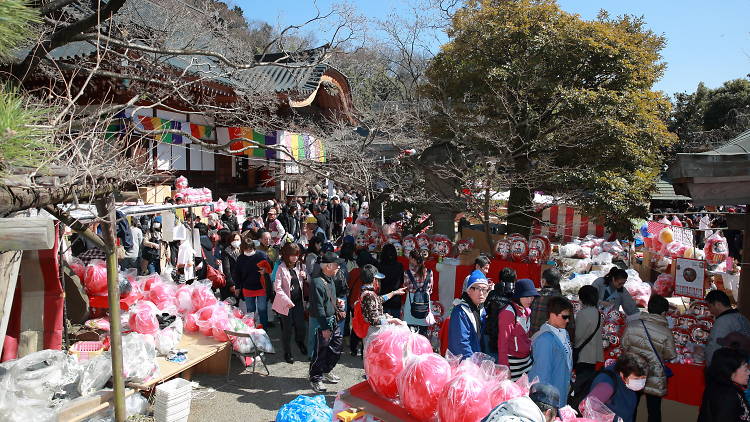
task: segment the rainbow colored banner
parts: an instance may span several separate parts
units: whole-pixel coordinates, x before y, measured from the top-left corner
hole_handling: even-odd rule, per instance
[[[212,137],[213,130],[214,128],[212,126],[200,125],[192,123],[189,123],[189,133],[194,137],[200,139],[207,139]]]
[[[254,143],[242,140],[233,142],[230,144],[232,150],[238,150],[245,147],[252,146],[256,146],[239,153],[234,154],[236,155],[243,155],[254,158],[266,158],[266,149],[257,145],[266,145],[266,135],[248,127],[229,127],[228,130],[229,139],[233,140],[241,138],[254,141]]]
[[[278,144],[286,148],[295,160],[310,160],[320,162],[326,162],[325,150],[322,141],[311,135],[283,131],[279,131]],[[281,158],[288,160],[288,155]]]
[[[142,130],[147,131],[161,131],[174,129],[182,131],[182,122],[172,121],[155,117],[137,116]],[[184,140],[183,136],[175,133],[158,133],[149,135],[156,140],[164,143],[173,144],[183,144]]]

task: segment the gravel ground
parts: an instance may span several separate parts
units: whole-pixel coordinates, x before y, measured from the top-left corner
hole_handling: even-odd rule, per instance
[[[280,339],[280,329],[278,325],[269,331],[276,353],[265,356],[270,376],[261,368],[256,367],[256,373],[251,375],[251,368],[244,369],[238,358],[233,357],[229,380],[224,376],[196,375],[193,380],[200,384],[202,388],[194,389],[189,422],[210,422],[231,421],[265,422],[274,420],[279,407],[300,395],[314,395],[307,378],[309,363],[306,357],[302,356],[296,346],[292,345],[295,361],[292,365],[284,362]],[[364,372],[362,358],[350,356],[347,337],[344,341],[344,351],[338,364],[332,372],[342,378],[337,385],[326,384],[328,391],[325,395],[331,408],[338,392],[362,381]]]

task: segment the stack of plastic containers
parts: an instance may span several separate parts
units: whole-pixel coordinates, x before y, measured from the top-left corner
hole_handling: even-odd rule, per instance
[[[154,415],[156,422],[187,422],[190,413],[191,391],[191,383],[181,378],[176,378],[156,387],[156,397],[154,409]]]

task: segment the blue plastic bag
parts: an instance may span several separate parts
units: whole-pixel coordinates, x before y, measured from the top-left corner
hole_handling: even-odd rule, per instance
[[[333,410],[327,405],[325,397],[322,395],[311,397],[301,395],[290,402],[282,406],[279,410],[276,417],[276,422],[330,422],[333,418]]]

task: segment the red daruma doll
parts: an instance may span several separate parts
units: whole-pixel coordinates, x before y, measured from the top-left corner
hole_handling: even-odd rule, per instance
[[[523,238],[514,238],[511,240],[510,253],[511,259],[516,262],[522,262],[527,258],[528,254],[528,242]]]

